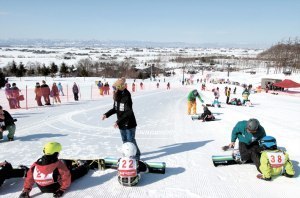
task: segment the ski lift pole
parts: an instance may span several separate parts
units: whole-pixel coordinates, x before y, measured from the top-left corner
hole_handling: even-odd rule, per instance
[[[68,92],[68,83],[67,85],[67,103],[69,100],[69,98],[68,95],[69,97]]]

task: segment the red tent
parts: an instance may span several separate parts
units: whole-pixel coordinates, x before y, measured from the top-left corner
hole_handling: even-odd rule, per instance
[[[300,84],[295,82],[291,80],[286,79],[282,81],[277,83],[274,83],[273,86],[284,88],[291,88],[300,87]]]

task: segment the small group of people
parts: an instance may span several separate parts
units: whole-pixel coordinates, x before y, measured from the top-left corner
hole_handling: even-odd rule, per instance
[[[99,90],[99,94],[102,96],[105,95],[109,95],[109,92],[110,88],[108,82],[102,83],[104,82],[98,81],[97,82],[97,86]]]
[[[29,167],[22,165],[14,169],[9,162],[5,161],[0,163],[0,185],[1,187],[5,180],[13,178],[24,178],[23,190],[19,196],[19,198],[30,198],[30,193],[35,183],[42,193],[53,193],[53,197],[62,197],[70,186],[72,182],[86,175],[90,170],[95,168],[93,164],[86,160],[77,160],[79,161],[71,160],[59,159],[59,155],[62,149],[62,145],[57,142],[47,142],[43,148],[43,156],[36,161]],[[140,173],[149,171],[148,165],[143,161],[136,159],[137,147],[131,142],[127,142],[122,145],[122,152],[123,156],[118,160],[117,169],[118,170],[117,174],[118,182],[124,186],[136,186],[142,177]]]
[[[43,97],[44,101],[44,104],[47,105],[51,105],[51,101],[50,98],[53,98],[53,102],[56,103],[61,103],[60,95],[64,96],[65,95],[63,89],[63,87],[60,82],[57,85],[56,82],[53,82],[51,89],[50,88],[47,83],[43,80],[41,85],[39,82],[36,82],[35,88],[34,93],[35,91],[35,99],[37,103],[38,106],[43,106],[42,99]],[[79,101],[78,100],[79,89],[76,83],[74,82],[72,89],[75,101]]]
[[[231,136],[231,143],[225,148],[234,148],[237,138],[239,141],[238,150],[239,148],[240,163],[253,162],[260,173],[257,176],[257,178],[269,181],[273,177],[281,174],[288,177],[293,177],[295,173],[292,162],[290,160],[287,152],[278,149],[275,137],[270,136],[266,136],[265,129],[261,125],[257,119],[252,118],[252,119],[240,121],[236,124],[232,131]]]
[[[35,90],[34,90],[36,95],[35,99],[37,103],[38,106],[43,106],[42,101],[42,96],[43,98],[46,106],[47,105],[51,105],[50,96],[50,92],[51,92],[49,87],[46,83],[45,80],[43,80],[41,85],[39,82],[36,82]]]
[[[5,85],[5,94],[9,104],[10,109],[16,109],[21,108],[20,103],[21,100],[24,100],[24,96],[21,94],[21,90],[16,86],[16,83],[11,83],[13,84],[7,83]]]

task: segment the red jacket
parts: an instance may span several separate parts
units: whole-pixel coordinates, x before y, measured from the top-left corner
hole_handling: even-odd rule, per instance
[[[25,179],[24,187],[24,191],[29,192],[30,192],[35,182],[42,192],[53,193],[60,189],[64,191],[70,186],[71,182],[71,175],[69,170],[65,164],[60,160],[56,160],[55,162],[52,161],[51,163],[47,163],[47,159],[45,160],[44,156],[41,158],[31,166],[29,170]]]

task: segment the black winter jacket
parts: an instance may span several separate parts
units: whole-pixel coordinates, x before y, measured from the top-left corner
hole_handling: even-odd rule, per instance
[[[132,107],[132,101],[130,92],[126,89],[122,90],[124,91],[117,91],[116,96],[114,102],[113,108],[104,114],[107,118],[116,113],[117,115],[117,119],[116,123],[118,124],[119,129],[123,130],[124,129],[128,129],[135,128],[137,125],[136,121]]]
[[[0,126],[3,130],[6,130],[6,127],[9,126],[16,124],[14,122],[14,120],[10,114],[10,113],[5,110],[3,110],[5,119],[4,120],[0,119],[0,122],[3,122],[1,123],[3,124],[0,123]]]

